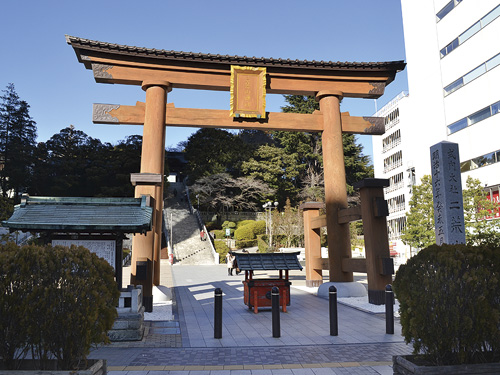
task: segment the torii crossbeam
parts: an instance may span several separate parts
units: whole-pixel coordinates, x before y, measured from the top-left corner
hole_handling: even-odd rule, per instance
[[[156,219],[155,229],[146,235],[134,236],[131,283],[144,286],[144,301],[147,311],[152,310],[152,285],[159,282],[159,261],[161,224],[163,167],[165,147],[165,126],[184,126],[322,132],[324,168],[326,217],[328,236],[330,281],[353,281],[352,272],[342,272],[342,259],[351,257],[349,225],[338,221],[338,211],[347,207],[347,197],[342,138],[342,132],[358,134],[383,134],[384,126],[380,119],[349,116],[340,112],[340,103],[343,97],[366,98],[379,98],[384,92],[385,86],[394,80],[395,74],[406,66],[403,61],[359,63],[353,62],[331,62],[232,56],[161,50],[113,44],[67,36],[67,41],[74,49],[79,61],[92,70],[97,83],[137,85],[146,91],[146,103],[133,106],[107,105],[97,104],[94,108],[94,122],[101,123],[144,124],[141,163],[141,173],[146,177],[137,179],[136,196],[149,193],[155,201]],[[230,118],[230,111],[177,108],[166,103],[169,90],[180,88],[225,91],[231,91],[231,66],[265,68],[265,92],[272,94],[314,95],[320,104],[320,111],[310,115],[283,113],[267,113],[264,119]],[[137,261],[155,263],[144,281],[137,278]],[[159,175],[161,179],[152,178],[149,182],[149,176]]]

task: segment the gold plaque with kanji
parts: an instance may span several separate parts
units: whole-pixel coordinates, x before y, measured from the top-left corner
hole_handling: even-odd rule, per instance
[[[230,104],[230,115],[233,117],[266,118],[265,104],[266,86],[266,68],[239,66],[231,66],[231,82],[230,91],[231,95]]]

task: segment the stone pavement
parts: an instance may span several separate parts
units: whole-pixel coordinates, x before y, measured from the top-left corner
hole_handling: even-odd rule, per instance
[[[385,334],[384,315],[368,313],[342,304],[338,304],[339,336],[329,336],[328,300],[320,298],[306,291],[293,287],[305,285],[305,271],[292,273],[291,305],[287,309],[287,313],[280,313],[281,338],[272,338],[271,309],[262,309],[256,315],[243,304],[243,275],[228,277],[225,265],[199,266],[170,266],[165,263],[162,267],[162,282],[173,288],[173,308],[174,322],[148,322],[147,335],[141,342],[117,343],[94,350],[90,358],[106,358],[108,365],[108,373],[112,375],[215,375],[300,374],[314,375],[327,374],[392,374],[392,355],[411,354],[411,347],[406,345],[401,335],[401,326],[396,322],[394,335]],[[223,289],[223,326],[222,339],[214,339],[214,288]],[[255,278],[268,277],[265,273],[256,273]]]

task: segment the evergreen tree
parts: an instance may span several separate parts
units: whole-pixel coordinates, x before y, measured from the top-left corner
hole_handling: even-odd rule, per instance
[[[302,197],[306,199],[314,199],[318,200],[324,197],[323,163],[320,133],[307,133],[275,132],[273,135],[279,140],[281,145],[289,152],[295,152],[299,161],[304,165],[302,173],[299,179],[302,186],[303,192]],[[347,191],[350,196],[356,195],[352,185],[356,182],[368,177],[373,177],[373,167],[371,166],[369,157],[362,154],[363,147],[356,143],[355,135],[349,134],[343,134],[344,159],[346,176]],[[313,96],[285,95],[285,99],[288,104],[282,107],[283,112],[294,113],[311,113],[320,109],[319,104]]]
[[[433,202],[432,182],[430,175],[423,176],[419,185],[413,186],[412,196],[409,203],[410,209],[406,216],[406,225],[403,231],[401,238],[404,243],[414,248],[422,249],[435,243],[434,215]]]
[[[29,114],[29,106],[26,101],[21,100],[15,90],[15,86],[11,83],[7,85],[7,89],[1,91],[5,94],[0,97],[0,162],[2,165],[0,169],[0,188],[3,197],[6,197],[9,193],[13,193],[16,203],[19,199],[20,195],[27,188],[31,176],[34,159],[34,153],[36,145],[36,124]]]
[[[193,182],[203,177],[221,173],[228,173],[235,178],[240,175],[240,166],[242,161],[250,155],[250,148],[236,135],[225,130],[209,128],[202,128],[188,138],[186,146],[184,150],[186,159],[188,163],[188,173],[190,182]]]
[[[480,181],[469,176],[466,182],[466,186],[463,190],[464,224],[465,222],[466,243],[470,245],[483,245],[500,246],[500,220],[490,218],[493,212],[499,208],[496,204],[488,199]],[[410,210],[406,216],[406,225],[401,237],[404,243],[419,249],[435,244],[435,236],[434,215],[432,181],[431,176],[427,175],[421,179],[421,184],[414,186],[413,192],[410,202]]]

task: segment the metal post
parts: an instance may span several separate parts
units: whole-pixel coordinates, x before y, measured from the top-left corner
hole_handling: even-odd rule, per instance
[[[394,334],[394,294],[392,290],[392,285],[388,284],[385,289],[385,299],[386,321],[386,334]]]
[[[336,287],[332,285],[332,286],[329,287],[329,303],[330,325],[330,335],[333,336],[338,336],[338,325],[337,302],[337,291]]]
[[[221,288],[216,288],[215,290],[214,317],[214,338],[219,339],[223,338],[222,337],[222,292]]]
[[[279,304],[279,291],[278,287],[273,287],[271,292],[272,308],[272,327],[273,337],[275,338],[279,338],[280,336],[280,325]]]

